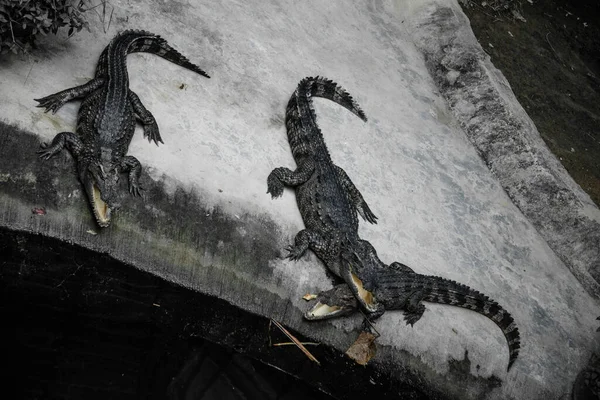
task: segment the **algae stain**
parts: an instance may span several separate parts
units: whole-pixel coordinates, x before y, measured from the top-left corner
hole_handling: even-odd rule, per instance
[[[63,120],[60,118],[50,113],[44,113],[42,110],[41,112],[35,113],[32,114],[32,121],[35,125],[43,120],[49,121],[56,130],[60,131],[64,130],[63,127]]]

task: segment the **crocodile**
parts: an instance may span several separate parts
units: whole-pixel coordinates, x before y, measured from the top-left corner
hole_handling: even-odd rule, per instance
[[[366,122],[368,118],[349,93],[334,82],[325,77],[306,77],[301,81],[288,102],[286,110],[286,124],[288,139],[297,167],[295,171],[282,167],[275,168],[267,178],[268,193],[274,198],[281,197],[285,186],[294,187],[298,206],[305,226],[295,237],[294,245],[287,248],[289,260],[298,260],[310,248],[323,262],[332,273],[345,279],[358,298],[358,287],[347,277],[342,275],[340,253],[343,247],[350,247],[359,240],[358,233],[358,215],[370,223],[376,223],[377,218],[364,199],[362,195],[342,168],[334,164],[325,144],[322,132],[318,126],[312,102],[312,97],[321,97],[332,101],[342,106]],[[363,301],[363,307],[370,312],[376,312],[375,305]]]
[[[150,32],[138,30],[128,30],[120,33],[112,39],[99,58],[94,78],[85,84],[67,89],[36,100],[45,111],[55,113],[67,102],[79,98],[83,99],[78,114],[76,132],[62,132],[57,134],[50,144],[43,143],[38,153],[42,159],[47,160],[66,148],[75,159],[79,179],[83,185],[98,225],[103,228],[110,225],[112,215],[120,206],[118,192],[119,181],[121,173],[128,173],[129,192],[135,196],[140,196],[139,178],[142,170],[141,164],[135,157],[126,155],[135,130],[136,121],[141,121],[144,137],[156,144],[163,143],[155,118],[144,106],[137,95],[129,87],[129,80],[126,65],[126,56],[131,53],[138,52],[152,53],[209,79],[209,75],[169,45],[163,38]]]
[[[496,302],[485,295],[463,284],[441,277],[418,274],[409,267],[399,262],[394,262],[387,266],[378,258],[376,251],[368,241],[362,240],[354,248],[342,251],[342,262],[360,284],[362,296],[374,297],[380,306],[376,313],[369,315],[369,320],[374,320],[383,314],[385,310],[403,310],[406,323],[412,326],[421,318],[426,308],[421,301],[455,306],[469,309],[485,316],[491,320],[500,328],[506,339],[509,351],[508,371],[517,359],[520,347],[520,334],[512,316]],[[323,320],[347,315],[359,309],[359,305],[356,297],[346,283],[336,285],[331,289],[318,294],[313,305],[303,316],[309,320]]]

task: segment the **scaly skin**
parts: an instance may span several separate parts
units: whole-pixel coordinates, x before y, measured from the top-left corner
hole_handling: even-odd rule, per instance
[[[429,276],[416,273],[406,265],[395,262],[388,267],[379,259],[373,246],[367,241],[362,240],[351,250],[343,251],[342,262],[351,275],[362,285],[363,290],[373,296],[379,305],[379,310],[370,316],[371,320],[381,316],[385,310],[403,310],[406,323],[412,326],[421,318],[425,310],[422,301],[444,304],[465,308],[481,314],[492,320],[503,332],[509,348],[509,370],[517,358],[520,347],[520,335],[512,316],[498,304],[483,294],[462,284],[436,276]],[[359,306],[355,296],[348,285],[340,284],[329,290],[321,293],[317,296],[315,305],[305,313],[305,318],[311,320],[319,320],[333,318],[349,314],[357,310]]]
[[[286,113],[286,124],[289,143],[298,168],[294,171],[283,167],[275,168],[267,178],[268,191],[274,199],[282,195],[284,186],[294,187],[298,205],[306,228],[295,236],[295,245],[288,248],[290,259],[297,260],[310,248],[325,264],[333,273],[344,278],[361,302],[364,308],[370,312],[377,312],[377,305],[363,300],[358,293],[358,289],[352,281],[343,276],[340,255],[342,248],[351,248],[358,240],[358,214],[369,223],[376,223],[377,219],[344,170],[333,163],[327,149],[321,132],[316,122],[316,117],[312,104],[312,97],[321,97],[329,99],[346,108],[365,121],[367,117],[350,95],[335,83],[324,78],[317,77],[302,79],[288,103]]]
[[[134,92],[130,90],[126,62],[127,53],[144,52],[155,54],[174,63],[208,78],[207,74],[170,46],[165,40],[154,34],[143,31],[128,30],[117,35],[104,50],[100,57],[94,79],[83,85],[67,89],[37,100],[38,106],[54,113],[67,102],[79,98],[84,98],[79,110],[76,133],[62,132],[56,135],[50,145],[44,144],[39,152],[41,158],[48,159],[67,148],[75,159],[80,180],[83,184],[97,222],[100,227],[106,227],[110,224],[112,215],[119,207],[118,184],[121,173],[128,173],[129,192],[139,197],[141,188],[139,184],[141,165],[137,159],[126,154],[135,130],[136,121],[140,121],[143,125],[145,137],[157,144],[162,141],[156,121]]]

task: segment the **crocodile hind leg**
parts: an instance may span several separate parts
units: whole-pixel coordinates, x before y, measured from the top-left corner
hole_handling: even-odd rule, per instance
[[[33,99],[39,103],[36,107],[43,107],[45,112],[52,111],[53,114],[67,102],[77,98],[83,97],[88,95],[99,88],[104,84],[104,78],[95,78],[85,84],[67,89],[51,95],[38,99]]]
[[[148,138],[148,142],[154,141],[158,147],[158,142],[164,143],[160,135],[158,126],[155,119],[151,113],[147,110],[139,98],[133,91],[129,90],[129,99],[131,103],[133,109],[136,115],[139,120],[143,125],[144,137]]]
[[[66,147],[74,157],[78,157],[84,147],[83,144],[77,135],[71,132],[59,132],[54,138],[50,144],[44,143],[41,144],[41,150],[37,151],[40,158],[47,160],[60,152]]]
[[[312,175],[314,171],[314,163],[310,161],[305,161],[294,171],[284,167],[275,168],[269,175],[267,179],[268,189],[267,193],[271,194],[273,199],[279,197],[283,194],[284,186],[294,187],[305,183]]]
[[[135,196],[141,196],[140,191],[144,189],[139,185],[139,180],[141,173],[142,169],[141,164],[135,157],[131,156],[125,156],[121,162],[120,166],[122,172],[128,172],[129,192]]]
[[[326,249],[327,244],[325,240],[319,234],[309,230],[306,229],[299,231],[295,238],[295,244],[286,248],[289,253],[286,257],[294,261],[300,259],[305,252],[310,248],[318,254],[322,252]]]
[[[425,298],[424,292],[420,290],[411,293],[408,297],[404,310],[404,318],[407,325],[409,324],[412,326],[422,317],[424,312],[426,309],[425,305],[421,301]]]
[[[371,210],[360,192],[353,183],[349,177],[344,170],[340,167],[336,165],[335,167],[336,173],[340,182],[346,191],[352,203],[358,212],[364,220],[369,222],[373,224],[377,223],[377,218]]]

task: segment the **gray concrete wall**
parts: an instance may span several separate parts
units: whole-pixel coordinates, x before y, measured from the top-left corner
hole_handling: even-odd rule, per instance
[[[244,309],[273,318],[317,340],[343,350],[356,338],[360,317],[311,325],[300,317],[307,305],[300,296],[330,287],[323,266],[312,253],[296,263],[284,260],[284,249],[303,226],[292,191],[286,190],[282,199],[272,200],[266,193],[266,175],[276,166],[294,166],[283,124],[285,105],[301,77],[320,74],[339,82],[357,99],[369,117],[368,124],[327,101],[315,101],[319,122],[334,161],[346,170],[380,219],[378,225],[360,225],[360,235],[374,244],[384,262],[400,261],[422,273],[439,275],[465,283],[491,296],[512,313],[521,331],[523,348],[515,366],[507,373],[508,352],[502,334],[488,319],[467,311],[433,304],[413,328],[404,325],[400,312],[388,312],[378,323],[380,350],[373,364],[401,378],[407,370],[422,378],[422,384],[450,398],[530,399],[557,398],[568,393],[575,376],[598,346],[594,339],[598,304],[512,200],[473,146],[433,77],[423,38],[428,34],[426,22],[441,9],[465,31],[467,22],[455,2],[412,1],[390,3],[333,1],[323,2],[264,1],[214,2],[111,1],[115,9],[110,28],[105,34],[101,21],[92,18],[92,30],[67,39],[47,37],[43,50],[30,56],[0,59],[2,119],[38,136],[4,128],[0,137],[0,225],[60,238],[100,251],[182,285],[220,297]],[[165,145],[150,145],[138,134],[128,150],[144,164],[144,199],[127,198],[110,228],[101,231],[95,226],[68,155],[43,163],[34,156],[39,141],[48,141],[59,131],[74,130],[78,104],[68,104],[55,115],[44,114],[31,100],[84,82],[92,77],[99,54],[116,32],[128,28],[146,29],[160,34],[214,78],[207,80],[151,55],[129,56],[130,85],[157,119]],[[32,215],[31,207],[46,207],[47,215]],[[590,218],[598,221],[598,209],[586,205]]]

